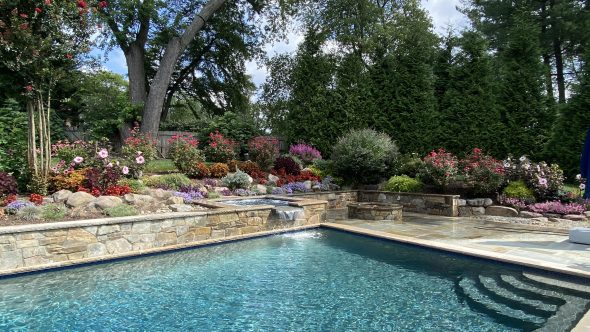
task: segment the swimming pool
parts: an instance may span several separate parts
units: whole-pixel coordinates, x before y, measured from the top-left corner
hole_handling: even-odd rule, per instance
[[[590,294],[547,285],[518,268],[330,230],[313,230],[254,239],[164,254],[4,279],[0,279],[0,330],[54,331],[75,330],[102,330],[297,331],[526,331],[543,328],[549,331],[567,331],[588,308]]]

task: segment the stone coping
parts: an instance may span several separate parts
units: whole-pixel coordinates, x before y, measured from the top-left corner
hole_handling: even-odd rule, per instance
[[[366,209],[370,210],[383,211],[398,210],[403,208],[403,205],[399,204],[395,204],[375,202],[361,202],[359,203],[349,203],[348,205],[349,207],[353,207],[359,209]]]
[[[296,226],[283,229],[264,231],[242,235],[231,236],[222,238],[204,240],[196,242],[173,245],[119,254],[113,254],[106,256],[79,259],[28,267],[24,267],[5,271],[0,271],[0,278],[15,276],[47,270],[61,269],[71,267],[77,267],[85,265],[119,260],[123,259],[138,258],[143,256],[174,251],[201,247],[205,246],[256,238],[280,234],[319,228],[319,224],[314,225]]]
[[[422,247],[455,253],[463,255],[486,259],[543,270],[588,279],[590,279],[590,272],[571,268],[565,265],[553,263],[532,259],[520,257],[508,254],[493,252],[456,245],[427,240],[406,236],[371,230],[364,228],[327,222],[321,224],[322,227],[339,230],[352,233],[398,242],[415,245]]]
[[[271,210],[275,207],[271,205],[260,205],[242,206],[228,205],[211,202],[197,202],[198,205],[212,208],[211,210],[207,210],[191,212],[175,212],[123,217],[115,217],[77,220],[45,223],[7,226],[0,227],[0,235],[50,230],[55,230],[82,227],[130,223],[145,221],[151,221],[175,218],[187,218],[200,216],[215,215],[253,211]],[[327,201],[308,199],[292,199],[289,205],[302,207],[312,205],[327,205]],[[245,197],[242,199],[263,198],[289,200],[279,196],[253,196],[249,197]]]
[[[403,192],[382,191],[378,190],[358,190],[358,192],[367,193],[378,193],[389,194],[396,195],[394,194],[403,195],[413,196],[430,197],[437,197],[454,198],[459,199],[461,195],[443,194],[427,194],[423,193]]]
[[[287,196],[273,195],[265,195],[261,196],[243,196],[235,198],[224,198],[216,199],[212,201],[208,201],[207,204],[215,208],[230,208],[235,209],[236,205],[223,204],[224,201],[231,200],[238,200],[261,199],[270,199],[274,200],[289,201],[288,206],[302,207],[312,205],[324,204],[327,205],[327,201],[323,200],[310,199],[300,198],[295,198]],[[268,205],[250,205],[243,208],[249,209],[255,207],[264,207],[264,209],[274,208],[276,206]]]

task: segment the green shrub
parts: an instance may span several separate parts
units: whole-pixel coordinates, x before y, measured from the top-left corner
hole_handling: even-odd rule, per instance
[[[217,192],[213,191],[209,191],[211,192],[208,192],[207,198],[210,199],[217,199],[221,197],[221,195]]]
[[[390,173],[390,170],[398,154],[398,148],[387,134],[377,132],[371,129],[365,129],[361,130],[353,130],[344,136],[340,138],[334,147],[332,156],[334,171],[334,175],[341,177],[354,184],[367,184],[376,183],[386,174]]]
[[[146,188],[146,186],[142,180],[136,179],[122,179],[118,181],[118,185],[122,186],[126,186],[130,187],[133,193],[139,193],[143,192]]]
[[[26,206],[22,208],[15,214],[19,217],[19,218],[26,221],[30,221],[37,220],[41,218],[41,210],[39,207],[35,206]]]
[[[399,176],[394,176],[390,178],[384,188],[384,190],[398,192],[419,192],[422,188],[422,184],[420,180],[410,177],[406,175]]]
[[[68,208],[63,204],[47,204],[42,207],[41,212],[41,217],[45,220],[47,220],[51,221],[64,219],[68,213]]]
[[[526,184],[521,179],[517,181],[513,181],[509,183],[507,187],[504,188],[503,193],[506,198],[516,198],[524,200],[534,200],[535,196],[534,191],[526,186]]]
[[[247,173],[238,170],[234,173],[229,174],[221,179],[222,184],[232,190],[242,188],[240,189],[245,189],[249,187],[251,183],[251,179]]]
[[[124,205],[120,205],[110,208],[108,208],[104,210],[104,214],[111,217],[120,217],[137,215],[138,211],[133,207],[134,206],[122,204]]]
[[[149,187],[153,187],[173,189],[177,189],[182,186],[187,186],[192,184],[191,180],[185,175],[180,173],[173,173],[171,174],[151,176],[143,179],[144,184]]]
[[[402,175],[406,175],[410,177],[416,177],[420,168],[422,164],[422,159],[415,152],[410,154],[403,154],[398,157],[395,163],[394,168],[394,174]]]

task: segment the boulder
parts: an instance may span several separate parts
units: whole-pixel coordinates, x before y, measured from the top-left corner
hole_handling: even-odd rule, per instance
[[[313,185],[312,181],[308,180],[303,183],[305,187],[307,190],[311,190],[312,189],[312,185]]]
[[[124,201],[129,204],[136,205],[141,205],[150,204],[154,202],[155,200],[154,198],[148,195],[144,195],[131,193],[123,196]]]
[[[560,214],[548,213],[544,213],[543,216],[549,218],[560,219],[562,215]]]
[[[549,219],[545,217],[539,217],[535,218],[532,218],[529,220],[541,223],[545,223],[549,222]]]
[[[153,189],[149,190],[149,195],[159,200],[165,200],[171,197],[172,196],[172,192],[159,188],[157,189]]]
[[[271,174],[269,174],[268,177],[268,181],[271,182],[275,183],[276,185],[276,183],[280,178],[278,176]]]
[[[62,203],[66,202],[72,193],[71,191],[62,189],[52,194],[52,197],[55,203]]]
[[[561,218],[574,221],[586,221],[587,219],[585,215],[580,215],[568,214],[570,215],[565,215]]]
[[[486,214],[486,209],[483,207],[472,207],[471,209],[474,216],[481,216]]]
[[[469,199],[467,200],[467,204],[470,206],[474,206],[478,207],[480,206],[484,206],[485,202],[485,199],[481,198],[476,198],[478,199]]]
[[[540,218],[544,216],[542,214],[528,211],[521,211],[518,216],[522,218]]]
[[[214,190],[216,192],[221,194],[221,193],[225,191],[229,191],[229,188],[225,187],[215,187]]]
[[[194,210],[192,206],[184,204],[173,204],[169,206],[170,210],[171,210],[174,212],[190,212]]]
[[[169,205],[180,204],[184,204],[184,200],[183,197],[177,196],[172,196],[166,200],[166,204]]]
[[[112,208],[120,205],[124,203],[123,202],[121,198],[114,196],[99,196],[91,202],[93,204],[100,209],[105,210],[103,209]]]
[[[485,198],[484,201],[484,207],[487,207],[493,205],[493,200],[490,198]]]
[[[69,195],[65,204],[71,207],[79,207],[84,206],[91,202],[95,199],[95,197],[88,193],[84,192],[77,192],[70,195]]]
[[[457,206],[462,207],[462,206],[466,206],[467,205],[467,201],[464,199],[458,199],[457,202]]]
[[[549,216],[548,221],[553,222],[566,222],[571,221],[566,219],[555,217],[550,217]]]
[[[590,218],[590,211],[586,211],[583,213],[586,217]]]
[[[266,186],[260,184],[256,184],[251,186],[250,190],[258,192],[262,194],[266,194],[267,193],[267,189]]]
[[[496,216],[509,217],[516,217],[518,216],[518,212],[516,209],[508,207],[502,206],[488,206],[485,211],[486,215]]]
[[[54,197],[49,196],[47,197],[43,197],[42,205],[43,204],[50,204],[55,202],[53,198]]]

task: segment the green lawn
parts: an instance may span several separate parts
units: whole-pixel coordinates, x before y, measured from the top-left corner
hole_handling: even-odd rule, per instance
[[[156,159],[158,160],[153,160],[147,163],[146,167],[144,171],[146,173],[167,173],[178,172],[178,171],[171,159]]]

